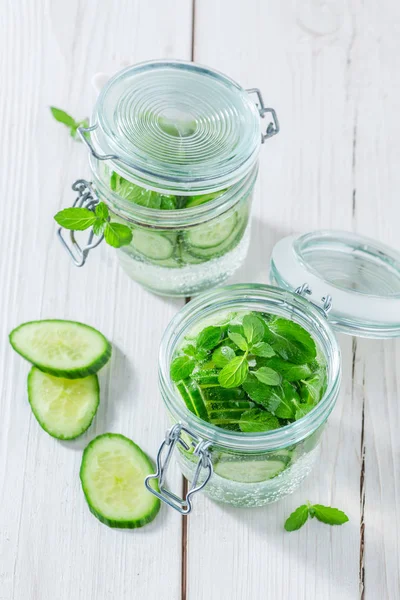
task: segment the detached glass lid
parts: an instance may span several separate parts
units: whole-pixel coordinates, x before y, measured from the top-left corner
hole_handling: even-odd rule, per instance
[[[152,186],[180,190],[184,193],[193,190],[213,191],[231,185],[247,174],[256,162],[261,143],[260,113],[253,98],[233,80],[213,70],[191,63],[176,61],[156,61],[141,64],[125,69],[110,79],[101,92],[94,111],[91,138],[99,153],[108,155],[117,171]]]
[[[327,309],[331,306],[328,316],[329,321],[336,330],[363,337],[383,338],[400,336],[400,253],[380,243],[357,234],[338,231],[318,231],[302,235],[294,235],[283,238],[274,246],[271,262],[271,278],[276,285],[287,289],[300,291],[316,304]]]

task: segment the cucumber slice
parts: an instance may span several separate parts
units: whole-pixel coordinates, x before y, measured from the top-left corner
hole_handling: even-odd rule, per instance
[[[108,362],[111,355],[111,345],[105,337],[97,330],[87,325],[78,322],[61,320],[44,320],[24,323],[12,331],[9,336],[10,342],[14,350],[41,370],[56,376],[70,379],[83,378],[95,373]]]
[[[209,223],[199,226],[194,227],[185,234],[186,243],[189,246],[206,250],[220,245],[234,233],[237,222],[237,216],[235,212],[228,216],[229,217],[224,216],[214,220]]]
[[[265,481],[274,478],[286,469],[287,464],[286,460],[281,459],[275,455],[270,458],[261,460],[255,460],[233,461],[235,460],[222,461],[214,466],[214,472],[218,475],[226,479],[243,483],[255,483]]]
[[[243,230],[238,231],[234,230],[231,235],[217,246],[209,248],[203,248],[192,246],[188,247],[188,251],[194,255],[195,257],[203,259],[203,261],[210,260],[225,254],[237,245],[241,239],[243,235]]]
[[[28,377],[28,396],[32,411],[41,427],[50,435],[58,439],[66,440],[78,437],[88,429],[97,411],[99,403],[99,385],[97,375],[91,375],[82,379],[68,379],[57,377],[43,372],[33,366]]]
[[[141,527],[152,521],[160,510],[160,500],[145,488],[144,477],[153,472],[154,466],[145,453],[131,440],[122,435],[106,433],[97,437],[84,450],[80,471],[80,477],[84,494],[90,510],[101,522],[111,527],[124,528],[136,528]]]
[[[182,264],[185,265],[190,264],[188,265],[195,264],[199,264],[203,262],[204,262],[204,258],[200,257],[197,257],[192,254],[183,247],[182,246],[181,252],[181,256]]]
[[[179,383],[177,387],[188,409],[195,414],[201,419],[207,421],[209,420],[204,397],[201,389],[196,382],[189,379],[187,379]]]
[[[218,372],[212,370],[208,373],[204,370],[197,373],[193,373],[192,377],[195,379],[202,388],[215,387],[221,387],[218,379]]]
[[[172,256],[174,249],[174,244],[167,236],[157,232],[148,231],[141,228],[133,228],[132,231],[133,236],[131,246],[148,258],[155,260],[163,260],[168,259]]]

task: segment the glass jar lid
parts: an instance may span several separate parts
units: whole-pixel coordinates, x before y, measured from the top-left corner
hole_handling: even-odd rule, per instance
[[[188,193],[194,190],[211,191],[222,189],[231,185],[248,173],[257,159],[261,142],[260,112],[248,92],[231,79],[213,70],[192,63],[177,61],[155,61],[135,65],[120,72],[110,79],[101,92],[94,110],[92,130],[93,142],[96,148],[111,159],[113,166],[121,175],[143,183],[152,188],[173,189]]]
[[[328,320],[336,330],[363,337],[384,338],[400,336],[400,253],[383,244],[363,236],[353,233],[326,230],[313,232],[302,235],[291,235],[280,240],[274,247],[271,262],[271,279],[280,287],[300,291],[309,295],[309,299],[329,311]]]

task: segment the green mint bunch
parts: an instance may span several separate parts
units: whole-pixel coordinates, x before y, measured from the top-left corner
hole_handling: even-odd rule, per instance
[[[298,507],[287,519],[284,525],[285,530],[290,532],[300,529],[305,524],[309,517],[311,518],[315,518],[324,523],[331,525],[341,525],[350,520],[348,516],[342,511],[336,508],[326,506],[319,504],[312,505],[308,503]]]
[[[53,116],[57,121],[65,125],[69,129],[71,137],[76,140],[80,142],[80,138],[77,135],[77,131],[80,126],[85,128],[89,127],[89,123],[87,118],[80,121],[76,121],[73,117],[61,109],[51,106],[50,109]]]
[[[326,367],[319,362],[315,343],[310,334],[299,325],[286,319],[262,313],[248,313],[240,321],[235,314],[225,325],[205,327],[188,345],[183,346],[171,365],[170,373],[188,407],[204,420],[206,415],[212,424],[249,433],[276,429],[303,417],[318,404],[326,388]]]
[[[92,227],[95,234],[99,236],[104,234],[105,241],[111,246],[117,248],[129,244],[132,240],[132,232],[130,228],[122,224],[110,222],[109,211],[105,203],[101,202],[95,206],[95,212],[86,208],[76,207],[67,208],[57,213],[54,218],[60,226],[70,230],[82,231]]]

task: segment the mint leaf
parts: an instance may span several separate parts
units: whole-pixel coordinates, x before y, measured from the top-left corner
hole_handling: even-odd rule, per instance
[[[280,418],[285,419],[294,419],[296,410],[300,402],[300,399],[294,386],[288,382],[284,381],[281,387],[282,393],[282,398],[280,403],[276,406],[274,410],[270,409],[274,414]]]
[[[266,408],[269,411],[274,414],[277,407],[280,405],[284,398],[284,394],[282,386],[270,386],[258,381],[254,374],[250,373],[243,384],[243,388],[250,398],[250,399]]]
[[[301,365],[298,365],[288,362],[277,356],[273,356],[270,360],[262,362],[262,366],[267,366],[281,373],[282,377],[288,381],[296,381],[304,379],[312,375],[312,371],[309,365],[305,364]]]
[[[348,516],[342,511],[336,508],[329,507],[318,504],[316,504],[309,508],[311,513],[311,508],[313,513],[312,517],[316,517],[320,521],[332,525],[340,525],[350,520],[349,519]]]
[[[243,351],[247,351],[248,347],[246,340],[241,334],[230,331],[228,331],[228,335],[229,337],[238,347],[240,349]]]
[[[225,388],[234,388],[240,386],[246,379],[248,372],[248,364],[246,359],[246,355],[242,355],[234,358],[220,371],[218,379],[221,386]]]
[[[53,116],[57,121],[64,124],[68,127],[71,128],[76,126],[76,122],[74,118],[67,113],[61,109],[54,107],[51,106],[50,109]]]
[[[322,396],[325,390],[326,386],[326,373],[324,369],[320,369],[313,374],[310,378],[301,381],[301,387],[300,392],[302,399],[312,406],[314,406],[318,403]]]
[[[96,217],[93,212],[86,208],[72,207],[74,208],[68,208],[58,212],[54,217],[54,218],[59,225],[67,229],[74,230],[85,230],[92,226],[96,222]]]
[[[275,318],[265,325],[266,332],[265,339],[282,358],[296,364],[302,364],[307,363],[315,359],[317,353],[315,342],[307,331],[298,324],[283,318]]]
[[[186,356],[181,356],[174,359],[171,364],[170,369],[170,373],[171,379],[175,382],[185,379],[191,375],[196,365],[194,360]]]
[[[182,348],[182,352],[187,355],[193,357],[194,357],[196,353],[196,349],[194,345],[192,344],[190,344]]]
[[[106,225],[107,221],[102,220],[104,219],[98,219],[98,217],[92,227],[95,234],[99,236],[103,234],[104,233],[104,229]]]
[[[219,342],[221,338],[222,332],[220,327],[213,326],[209,326],[202,330],[197,338],[196,343],[197,348],[201,348],[205,350],[212,350]]]
[[[277,429],[281,426],[277,418],[264,410],[257,408],[253,408],[246,411],[242,414],[239,422],[239,426],[242,432],[259,432]]]
[[[228,346],[219,346],[214,352],[212,356],[212,360],[216,366],[222,368],[228,364],[235,356],[234,350]]]
[[[95,215],[100,219],[102,219],[107,220],[109,216],[109,211],[107,205],[103,202],[101,202],[95,206]]]
[[[282,379],[280,374],[272,369],[268,367],[262,367],[256,371],[253,371],[253,373],[258,380],[264,384],[273,386],[280,385]]]
[[[301,528],[306,522],[309,516],[309,512],[308,505],[301,505],[293,512],[291,514],[287,519],[284,525],[285,530],[289,532],[297,530]]]
[[[104,230],[105,239],[108,244],[114,247],[118,248],[122,246],[130,244],[132,240],[132,233],[131,229],[127,226],[117,223],[107,223]]]
[[[262,320],[253,314],[249,314],[244,317],[242,322],[245,336],[249,345],[252,346],[252,345],[262,341],[264,336],[265,330]]]
[[[177,199],[175,196],[169,195],[162,195],[161,198],[161,204],[160,208],[163,210],[175,210],[177,207]]]
[[[305,404],[300,404],[300,406],[296,409],[295,414],[295,420],[298,420],[302,418],[308,414],[314,407],[313,405]]]
[[[54,107],[50,107],[51,112],[54,118],[59,122],[65,125],[69,128],[71,137],[76,138],[77,129],[82,126],[86,128],[89,126],[88,120],[86,119],[80,121],[76,121],[73,117],[61,109]]]
[[[263,357],[267,358],[272,357],[276,354],[271,345],[265,342],[259,342],[251,346],[251,353],[256,356]]]

